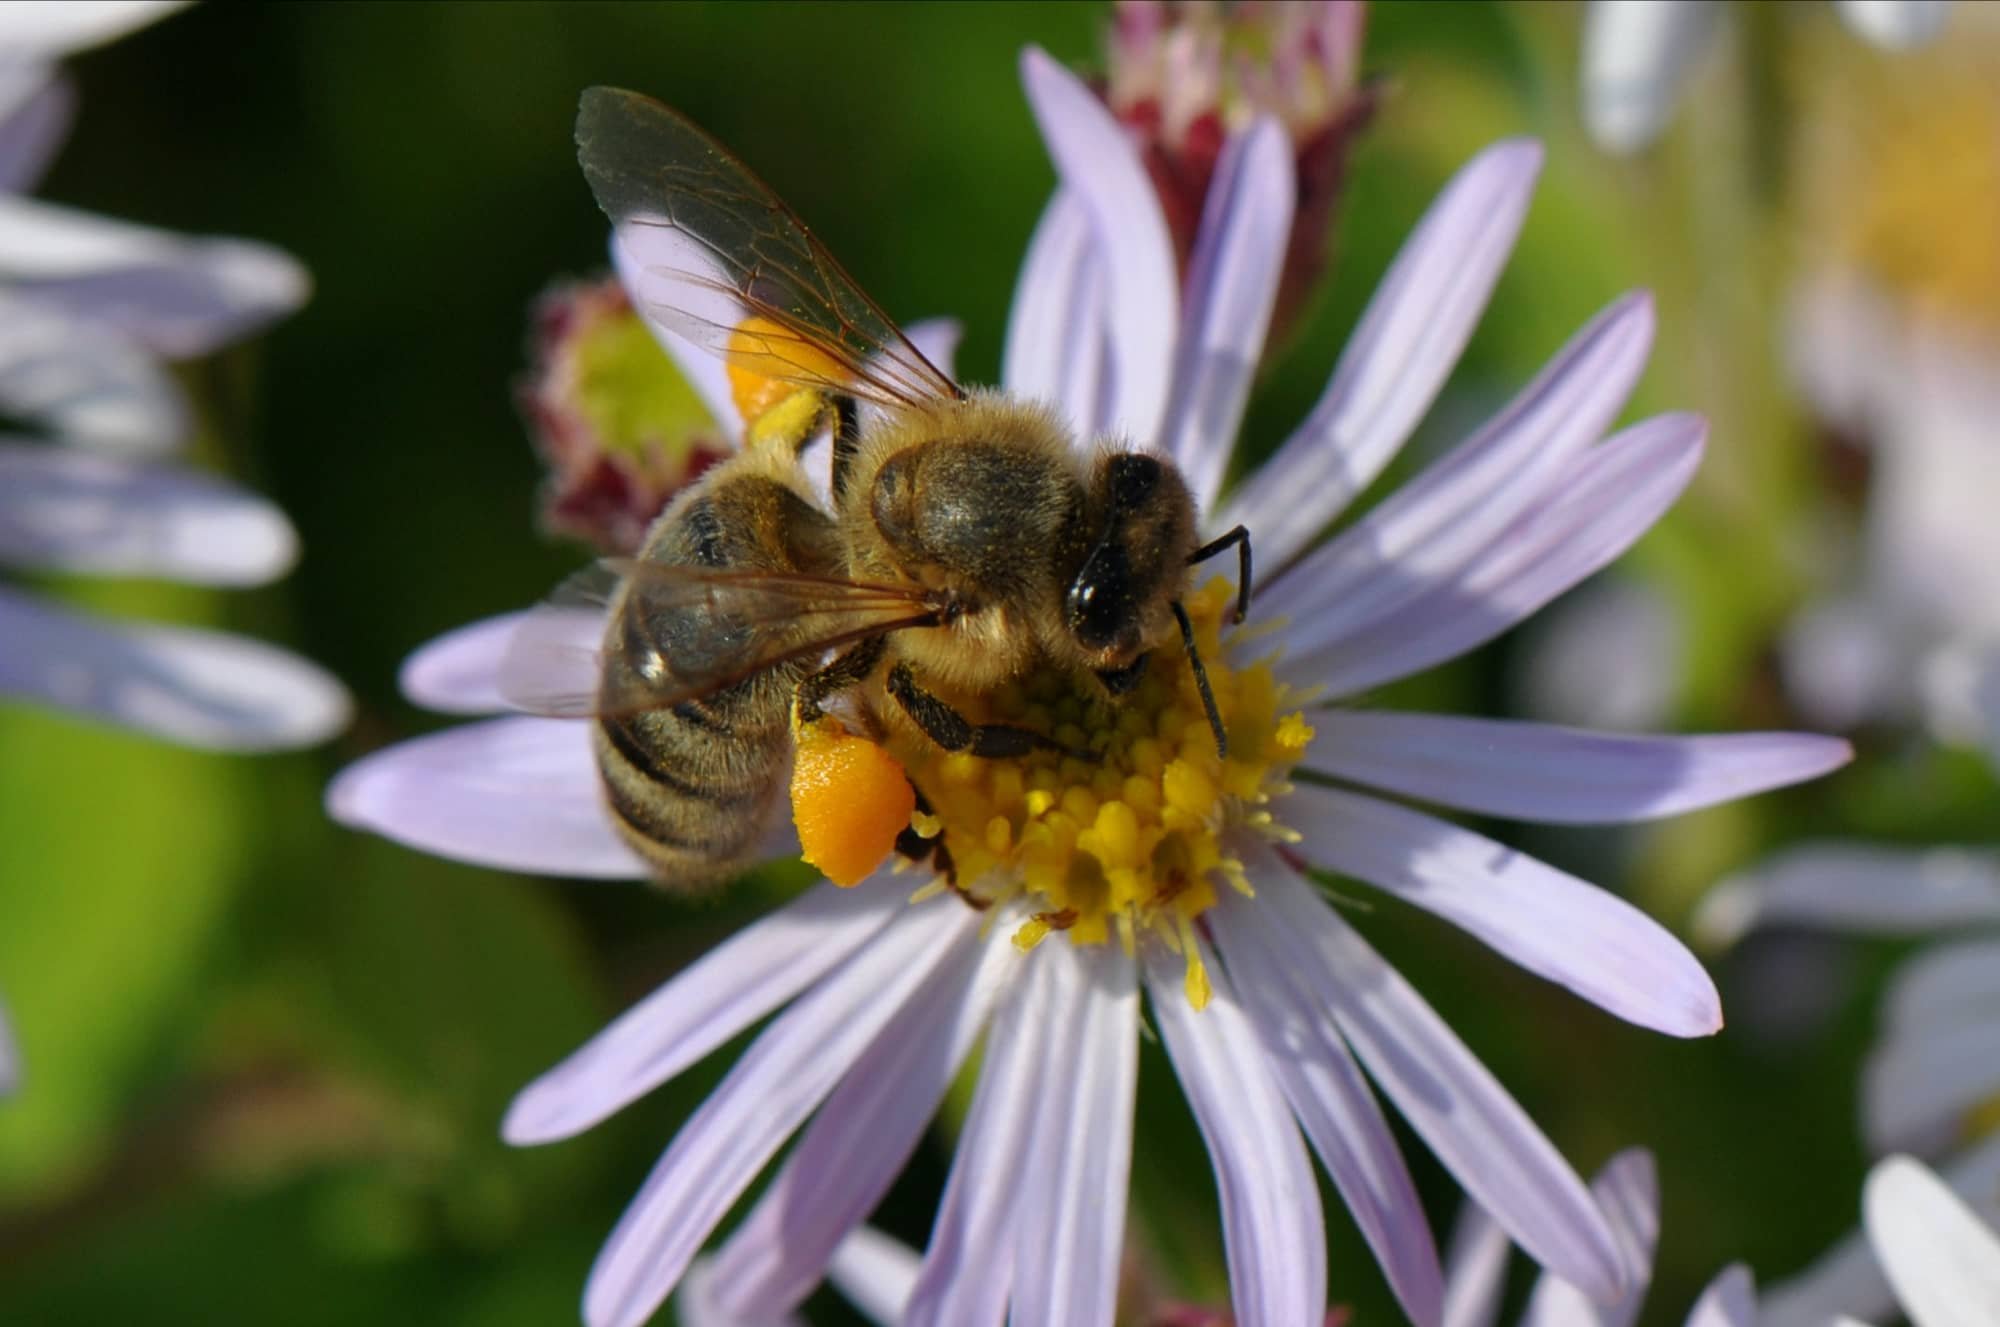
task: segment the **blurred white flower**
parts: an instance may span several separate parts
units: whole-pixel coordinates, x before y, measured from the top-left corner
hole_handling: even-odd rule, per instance
[[[1684,683],[1685,626],[1678,608],[1654,583],[1630,577],[1605,576],[1576,589],[1524,628],[1511,674],[1518,710],[1538,720],[1626,732],[1656,729],[1670,724]]]
[[[297,538],[282,511],[225,481],[157,459],[185,442],[191,412],[161,359],[206,354],[299,307],[310,287],[302,267],[269,246],[233,239],[189,239],[81,213],[23,196],[39,179],[70,124],[73,94],[51,63],[71,51],[111,39],[181,7],[171,3],[16,3],[0,4],[0,415],[40,436],[0,435],[0,568],[169,579],[217,587],[261,584],[287,572],[297,556]],[[101,623],[0,582],[0,698],[56,707],[189,745],[240,751],[315,744],[346,725],[347,692],[325,671],[284,651],[233,635],[192,628]],[[0,1024],[0,1093],[16,1085],[17,1065],[10,1033]]]
[[[1656,140],[1672,117],[1701,56],[1709,49],[1717,25],[1725,20],[1720,0],[1591,0],[1584,17],[1581,57],[1581,103],[1586,129],[1602,149],[1615,153],[1634,153]],[[1886,49],[1906,49],[1930,41],[1943,29],[1951,0],[1835,0],[1836,9],[1852,31]]]

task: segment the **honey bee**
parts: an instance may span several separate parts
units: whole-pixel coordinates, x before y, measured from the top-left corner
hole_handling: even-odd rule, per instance
[[[761,385],[745,451],[708,471],[657,519],[636,559],[607,563],[560,594],[516,636],[501,681],[514,703],[537,713],[590,716],[607,803],[620,830],[671,888],[719,883],[757,852],[786,782],[794,722],[818,719],[835,696],[855,695],[864,725],[911,728],[944,750],[1000,758],[1058,744],[1027,728],[975,721],[937,693],[980,696],[1039,666],[1095,676],[1112,698],[1129,691],[1176,630],[1198,683],[1219,750],[1227,744],[1182,602],[1192,565],[1232,547],[1239,549],[1238,621],[1250,593],[1249,537],[1241,527],[1201,544],[1190,490],[1171,462],[1100,439],[1086,452],[1051,408],[956,384],[927,360],[765,184],[697,126],[661,103],[632,92],[596,87],[584,93],[576,132],[583,171],[614,228],[636,306],[656,324],[722,357],[740,377]],[[830,503],[823,507],[801,458],[809,442],[831,433]],[[913,858],[943,852],[907,834],[896,845]],[[578,639],[602,629],[595,651]]]

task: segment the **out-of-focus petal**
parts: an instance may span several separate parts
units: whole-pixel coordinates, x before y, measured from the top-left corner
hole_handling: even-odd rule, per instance
[[[301,264],[279,250],[253,241],[227,238],[190,238],[25,198],[0,196],[0,277],[23,296],[53,305],[96,327],[111,330],[135,344],[171,357],[199,356],[247,335],[305,303],[311,281]]]
[[[1074,194],[1059,188],[1042,212],[1017,282],[1007,327],[1001,382],[1009,394],[1050,404],[1061,410],[1080,442],[1089,436],[1099,415],[1105,365],[1105,300],[1102,266],[1095,261],[1090,217]]]
[[[1044,1071],[1036,1140],[1023,1162],[1027,1172],[1016,1213],[1014,1320],[1025,1323],[1069,1323],[1084,1327],[1111,1327],[1116,1309],[1132,1143],[1139,1018],[1136,964],[1114,946],[1084,949],[1056,941],[1049,969],[1060,976],[1059,1001],[1048,1027],[1063,1029],[1063,1054]]]
[[[1748,1266],[1739,1263],[1730,1265],[1707,1286],[1690,1311],[1684,1327],[1752,1327],[1756,1320],[1755,1284]]]
[[[1317,735],[1305,761],[1312,769],[1445,806],[1521,820],[1563,824],[1621,823],[1674,815],[1818,777],[1852,759],[1846,741],[1811,734],[1755,733],[1681,737],[1621,736],[1525,722],[1380,711],[1333,709],[1313,717]]]
[[[184,7],[191,0],[14,0],[0,9],[0,62],[47,60],[116,39]]]
[[[1045,1018],[1055,992],[1047,968],[1056,945],[1045,943],[1028,956],[995,1012],[977,1084],[917,1279],[907,1302],[903,1327],[1000,1327],[1012,1286],[1017,1232],[1015,1221],[1027,1167],[1023,1165],[1038,1127],[1034,1107],[1041,1097],[1040,1083],[1069,1044]]]
[[[1268,943],[1283,946],[1300,973],[1319,974],[1317,994],[1370,1074],[1462,1185],[1532,1257],[1597,1298],[1610,1299],[1626,1281],[1617,1240],[1583,1182],[1521,1108],[1419,995],[1301,879],[1283,874],[1260,882],[1254,902],[1226,893],[1219,904],[1264,927]]]
[[[39,568],[108,575],[158,577],[197,584],[229,586],[261,584],[287,572],[297,557],[298,543],[294,530],[279,508],[219,478],[188,470],[57,447],[0,443],[0,561]]]
[[[653,317],[645,316],[647,293],[651,283],[645,272],[645,262],[625,236],[614,231],[610,244],[611,258],[621,285],[658,343],[673,362],[683,379],[693,388],[716,423],[724,440],[740,444],[746,426],[736,405],[725,362],[719,356],[664,327]]]
[[[1299,622],[1307,642],[1343,635],[1382,617],[1473,556],[1532,504],[1546,497],[1553,482],[1602,437],[1635,386],[1652,342],[1654,319],[1651,297],[1643,292],[1623,296],[1586,325],[1510,403],[1461,444],[1386,497],[1350,527],[1258,588],[1259,606]],[[1262,528],[1253,524],[1262,551]]]
[[[1891,50],[1909,50],[1934,40],[1943,30],[1950,11],[1950,0],[1835,0],[1836,8],[1850,29],[1876,45]]]
[[[920,320],[911,324],[904,330],[911,343],[936,367],[948,377],[956,378],[955,359],[964,331],[963,323],[954,318],[940,317]]]
[[[516,1095],[502,1126],[503,1138],[518,1146],[554,1141],[582,1132],[670,1079],[831,971],[882,931],[901,908],[906,889],[884,875],[848,889],[822,884],[740,931],[704,955]]]
[[[424,644],[406,658],[399,672],[399,690],[413,703],[441,713],[471,715],[501,713],[510,707],[499,690],[499,670],[509,642],[529,613],[522,611],[486,618],[457,628]]]
[[[2000,1018],[2000,937],[1937,945],[1912,960],[1895,974],[1883,1003],[1883,1021],[1891,1036],[1917,1033],[1926,1028]]]
[[[1238,924],[1237,912],[1222,908],[1207,917],[1245,1012],[1266,1045],[1268,1064],[1309,1142],[1330,1174],[1410,1319],[1420,1327],[1434,1327],[1444,1320],[1442,1275],[1429,1226],[1393,1134],[1332,1020],[1314,993],[1316,983],[1291,969],[1286,954],[1272,950],[1258,927]],[[1255,879],[1287,870],[1264,848],[1246,861]]]
[[[1095,260],[1104,270],[1110,367],[1108,410],[1094,422],[1093,432],[1109,432],[1145,445],[1158,438],[1167,401],[1178,322],[1178,282],[1170,237],[1152,184],[1128,136],[1097,96],[1077,77],[1036,47],[1024,51],[1020,67],[1026,95],[1065,190],[1078,199],[1091,220]]]
[[[1175,357],[1174,388],[1159,446],[1185,474],[1199,511],[1211,510],[1239,429],[1254,373],[1261,358],[1283,268],[1294,210],[1295,169],[1289,137],[1280,122],[1266,117],[1227,145],[1218,161],[1189,265],[1185,316]]]
[[[1892,1031],[1869,1057],[1862,1080],[1863,1122],[1870,1150],[1877,1152],[1918,1148],[1955,1135],[1961,1116],[2000,1095],[2000,1004],[1978,1017]]]
[[[1651,581],[1611,574],[1593,579],[1550,606],[1523,627],[1510,669],[1510,689],[1520,713],[1535,719],[1593,729],[1638,733],[1671,725],[1689,675],[1685,614],[1663,587]]]
[[[1463,1203],[1449,1243],[1445,1266],[1446,1285],[1442,1321],[1443,1327],[1491,1327],[1498,1320],[1507,1266],[1513,1246],[1504,1231],[1477,1203],[1469,1199]]]
[[[1853,1314],[1873,1321],[1896,1313],[1895,1297],[1863,1232],[1856,1232],[1842,1240],[1802,1273],[1760,1295],[1757,1327],[1823,1327],[1838,1314]],[[1961,1198],[1966,1199],[1989,1225],[2000,1226],[2000,1134],[1995,1134],[1941,1168],[1941,1175]]]
[[[1631,1327],[1643,1306],[1659,1234],[1659,1198],[1656,1168],[1651,1153],[1635,1147],[1615,1156],[1593,1180],[1592,1191],[1618,1237],[1632,1279],[1626,1290],[1612,1302],[1592,1302],[1573,1286],[1547,1272],[1539,1278],[1520,1322],[1520,1327]]]
[[[714,1260],[718,1292],[740,1317],[755,1322],[794,1309],[805,1300],[907,1161],[986,1022],[1005,980],[1021,965],[1007,926],[995,925],[963,962],[941,965],[921,992],[895,1015],[818,1112],[755,1207]],[[910,1282],[914,1282],[916,1257],[910,1255]]]
[[[327,806],[334,819],[427,852],[476,865],[527,873],[640,880],[650,872],[618,834],[603,804],[589,724],[568,720],[514,717],[467,724],[390,746],[346,767],[328,788]]]
[[[1484,307],[1520,229],[1543,155],[1538,143],[1515,139],[1489,148],[1460,170],[1412,233],[1369,304],[1317,405],[1277,453],[1230,497],[1212,524],[1219,530],[1244,522],[1255,531],[1261,563],[1274,571],[1286,565],[1381,472],[1413,431],[1448,376]]]
[[[1291,1327],[1319,1321],[1326,1311],[1325,1230],[1316,1181],[1293,1117],[1267,1067],[1257,1033],[1239,1005],[1227,978],[1198,939],[1195,943],[1209,969],[1213,994],[1204,1010],[1193,1010],[1183,987],[1183,958],[1149,946],[1145,957],[1146,979],[1154,1020],[1201,1131],[1218,1183],[1234,1320],[1241,1327]]]
[[[674,1295],[674,1309],[680,1327],[807,1327],[795,1314],[763,1320],[747,1319],[733,1312],[723,1304],[716,1291],[712,1260],[700,1257],[690,1266]]]
[[[178,449],[188,435],[190,412],[180,388],[152,356],[106,329],[78,319],[64,311],[0,290],[0,413],[38,423],[65,440],[131,455],[154,455]]]
[[[1912,934],[2000,920],[2000,860],[1982,852],[1948,847],[1911,851],[1860,843],[1810,843],[1786,851],[1717,886],[1703,902],[1695,920],[1696,932],[1709,944],[1729,944],[1754,927],[1783,924],[1861,933]]]
[[[18,1087],[20,1080],[19,1057],[11,1027],[4,1008],[0,1008],[0,1098],[10,1094]]]
[[[1863,1191],[1863,1216],[1869,1236],[1903,1309],[1915,1327],[1989,1327],[2000,1320],[2000,1237],[1927,1167],[1907,1156],[1892,1156],[1878,1163],[1870,1173]]]
[[[1697,416],[1669,414],[1617,434],[1576,464],[1567,479],[1475,555],[1468,557],[1398,609],[1352,635],[1307,646],[1298,639],[1311,625],[1303,624],[1287,639],[1297,653],[1282,661],[1283,676],[1323,686],[1333,696],[1347,695],[1403,677],[1454,657],[1491,640],[1623,553],[1656,522],[1684,489],[1699,462],[1707,425]]]
[[[1719,997],[1708,975],[1680,941],[1644,913],[1611,894],[1483,836],[1428,815],[1355,793],[1302,784],[1288,799],[1288,822],[1305,835],[1297,850],[1311,863],[1361,879],[1459,925],[1512,961],[1569,989],[1621,1018],[1677,1037],[1710,1035],[1723,1025]]]
[[[219,632],[183,627],[102,623],[55,610],[30,597],[0,587],[0,694],[69,710],[186,745],[229,751],[264,751],[314,745],[344,728],[352,709],[346,692],[335,679],[309,662],[267,644]]]
[[[1695,60],[1706,46],[1716,18],[1714,0],[1592,0],[1586,13],[1581,54],[1582,111],[1587,130],[1599,147],[1614,153],[1631,153],[1652,143],[1671,117]]]
[[[827,1278],[855,1308],[879,1327],[900,1327],[915,1284],[920,1262],[918,1253],[872,1227],[862,1226],[851,1232],[836,1251]]]
[[[74,113],[75,99],[72,87],[52,69],[40,64],[9,65],[0,68],[0,193],[23,192],[33,187],[40,179],[67,132]]]
[[[589,1327],[636,1327],[649,1319],[677,1284],[703,1242],[776,1151],[825,1097],[890,1019],[941,964],[961,962],[976,943],[977,916],[953,896],[900,909],[875,941],[861,947],[767,1027],[683,1127],[617,1225],[594,1265],[585,1294],[584,1315]]]

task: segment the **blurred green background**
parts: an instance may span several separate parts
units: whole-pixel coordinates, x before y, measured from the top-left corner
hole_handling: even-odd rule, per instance
[[[893,313],[964,319],[963,377],[993,378],[1017,263],[1053,179],[1017,85],[1016,54],[1028,42],[1095,68],[1108,9],[1100,6],[511,4],[201,6],[72,63],[83,110],[43,196],[168,228],[253,236],[290,249],[314,272],[314,300],[262,342],[187,369],[210,414],[202,458],[274,497],[302,531],[303,564],[275,589],[224,596],[156,585],[54,585],[106,611],[226,625],[296,646],[354,687],[361,717],[330,749],[257,760],[189,753],[13,707],[0,712],[0,986],[22,1042],[27,1084],[0,1108],[0,1323],[567,1324],[597,1245],[715,1069],[696,1071],[581,1140],[527,1152],[502,1147],[496,1125],[512,1091],[784,887],[767,880],[714,905],[684,906],[633,888],[524,879],[445,864],[329,825],[320,790],[345,761],[439,724],[398,697],[394,670],[408,650],[454,624],[533,601],[585,556],[533,532],[537,467],[513,404],[531,299],[551,278],[601,269],[606,231],[575,166],[569,131],[579,89],[603,81],[673,101],[758,168]],[[1662,334],[1634,412],[1694,407],[1714,421],[1710,457],[1694,491],[1625,566],[1661,586],[1689,618],[1682,725],[1729,728],[1787,723],[1768,659],[1772,631],[1810,585],[1782,544],[1823,498],[1816,440],[1785,391],[1773,325],[1787,247],[1771,193],[1773,138],[1744,130],[1769,91],[1748,77],[1712,89],[1655,154],[1637,163],[1602,158],[1576,124],[1573,8],[1429,3],[1374,7],[1364,65],[1390,84],[1339,209],[1334,275],[1322,300],[1260,387],[1247,442],[1268,449],[1316,396],[1362,303],[1425,202],[1473,149],[1509,133],[1543,137],[1550,159],[1524,238],[1428,436],[1438,444],[1506,397],[1598,307],[1639,284],[1658,292]],[[1360,920],[1586,1173],[1631,1142],[1656,1149],[1666,1197],[1660,1271],[1647,1322],[1675,1322],[1715,1268],[1740,1257],[1769,1279],[1793,1270],[1853,1223],[1862,1172],[1852,1087],[1891,948],[1758,944],[1714,961],[1734,1023],[1720,1038],[1683,1044],[1628,1027],[1517,970],[1436,921],[1383,901]],[[1919,840],[1979,834],[1994,784],[1972,760],[1884,741],[1835,780],[1628,835],[1493,831],[1637,898],[1675,927],[1714,878],[1793,838],[1845,829]],[[1190,1297],[1221,1298],[1220,1248],[1208,1167],[1163,1059],[1147,1048],[1135,1231]],[[1516,645],[1505,640],[1391,698],[1504,713]],[[1398,1320],[1373,1262],[1330,1193],[1333,1293],[1366,1323]],[[950,1153],[934,1138],[892,1196],[882,1223],[919,1244]],[[1773,972],[1822,986],[1827,1018],[1795,1036],[1755,1010]],[[1412,1138],[1408,1151],[1442,1233],[1457,1190]]]

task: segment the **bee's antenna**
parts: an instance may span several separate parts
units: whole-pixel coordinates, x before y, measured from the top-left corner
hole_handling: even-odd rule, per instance
[[[1180,627],[1184,645],[1192,667],[1197,686],[1216,744],[1219,757],[1226,759],[1228,751],[1226,734],[1216,705],[1205,669],[1199,656],[1191,622],[1182,604],[1173,600],[1171,607]]]
[[[1217,555],[1233,545],[1239,548],[1239,567],[1238,594],[1234,620],[1239,625],[1246,619],[1251,597],[1252,579],[1252,567],[1250,537],[1246,526],[1240,524],[1232,530],[1194,551],[1187,559],[1188,565],[1194,565]]]

